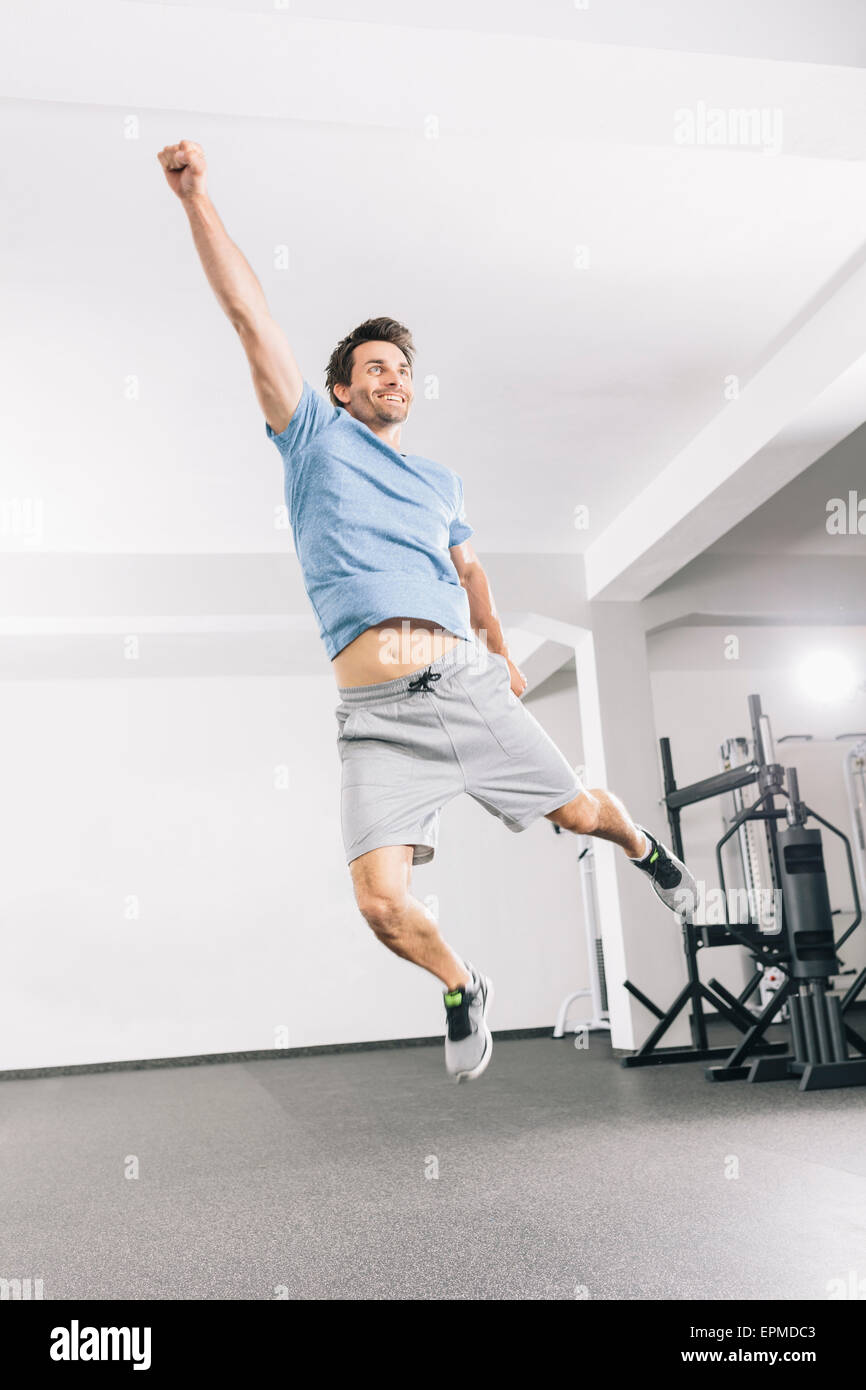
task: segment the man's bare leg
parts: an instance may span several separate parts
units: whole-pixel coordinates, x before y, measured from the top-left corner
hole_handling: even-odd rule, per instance
[[[621,847],[630,858],[640,858],[646,851],[646,836],[637,828],[620,799],[606,790],[596,788],[583,793],[545,817],[554,823],[579,834],[589,835],[611,841]]]
[[[445,1053],[446,1069],[456,1082],[478,1078],[490,1063],[494,1041],[487,1022],[487,1010],[492,997],[492,981],[470,970],[443,940],[429,911],[409,893],[413,851],[412,845],[383,847],[361,856],[350,864],[358,907],[380,941],[396,954],[435,975],[445,987],[446,1023]]]
[[[695,880],[686,865],[648,831],[635,824],[620,799],[604,789],[591,789],[546,816],[555,824],[578,833],[610,841],[621,847],[638,871],[646,875],[659,899],[682,920],[693,920],[698,895]]]
[[[465,964],[441,937],[436,922],[424,905],[410,894],[413,845],[385,847],[371,851],[352,861],[350,869],[359,909],[379,940],[394,953],[429,971],[450,991],[469,983],[471,976]]]

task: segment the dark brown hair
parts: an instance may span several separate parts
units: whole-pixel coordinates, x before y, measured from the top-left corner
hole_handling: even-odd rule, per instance
[[[381,317],[365,321],[340,341],[332,352],[326,371],[326,387],[332,404],[337,408],[344,404],[335,397],[333,388],[337,383],[350,387],[354,349],[363,343],[371,341],[386,341],[398,347],[406,357],[411,371],[415,348],[410,330],[400,323],[388,317]]]

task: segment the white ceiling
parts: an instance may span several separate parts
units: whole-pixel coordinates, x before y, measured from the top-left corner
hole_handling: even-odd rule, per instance
[[[830,452],[721,538],[707,551],[708,555],[739,557],[752,555],[853,558],[866,559],[866,508],[858,517],[851,507],[849,493],[866,504],[866,428],[861,428]],[[830,502],[845,502],[843,529],[839,530],[839,509]]]
[[[197,138],[211,159],[211,193],[230,231],[251,260],[310,380],[318,387],[332,343],[363,317],[386,312],[406,321],[416,334],[418,399],[403,442],[462,473],[478,552],[582,552],[724,406],[728,377],[746,382],[846,273],[862,248],[866,179],[866,77],[855,69],[864,52],[866,12],[848,3],[735,5],[545,4],[403,5],[397,28],[370,5],[153,5],[11,0],[0,19],[0,193],[5,211],[0,289],[4,325],[2,497],[39,499],[45,550],[106,553],[283,552],[291,541],[274,520],[281,498],[279,456],[266,439],[241,352],[202,278],[181,209],[165,186],[154,155],[169,140]],[[766,107],[784,112],[783,153],[677,145],[673,112],[700,103]],[[33,542],[0,526],[0,548],[27,550]],[[574,530],[575,505],[589,505],[590,531]],[[274,269],[274,247],[289,246],[289,271]],[[440,116],[440,138],[424,138],[424,116]],[[438,379],[439,399],[424,399],[426,377]],[[123,138],[128,115],[138,118],[138,139]],[[576,246],[588,247],[588,268],[574,268]],[[138,379],[139,400],[123,398],[128,377]]]
[[[665,0],[660,5],[637,0],[487,0],[403,0],[391,18],[403,27],[535,36],[575,42],[854,66],[866,61],[866,15],[860,0],[758,0],[726,0],[723,5],[713,0]],[[198,8],[263,13],[277,8],[293,18],[343,20],[380,26],[384,17],[380,0],[206,0],[170,0],[174,4]]]

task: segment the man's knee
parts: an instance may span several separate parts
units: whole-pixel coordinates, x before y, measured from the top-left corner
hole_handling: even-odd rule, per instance
[[[402,846],[389,846],[369,852],[352,861],[350,867],[356,901],[361,914],[379,939],[393,948],[400,935],[408,904],[411,873],[412,845]]]
[[[397,889],[391,891],[378,889],[361,891],[356,895],[360,912],[379,940],[387,945],[399,939],[407,904],[405,892]]]
[[[601,812],[600,802],[589,792],[584,792],[564,806],[551,813],[546,817],[556,824],[580,834],[592,835],[599,827]]]

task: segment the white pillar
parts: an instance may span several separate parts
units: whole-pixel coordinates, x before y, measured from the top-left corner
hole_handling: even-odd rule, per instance
[[[592,629],[576,641],[575,654],[587,786],[607,788],[623,800],[633,818],[667,841],[667,818],[661,802],[662,790],[644,631],[638,603],[596,603],[589,606]],[[686,976],[678,920],[656,897],[644,875],[632,866],[620,849],[596,839],[597,891],[604,951],[613,1047],[631,1050],[640,1045],[658,1021],[624,988],[623,981],[628,978],[664,1010],[683,986]],[[685,1011],[664,1037],[661,1046],[681,1045],[691,1040]]]

